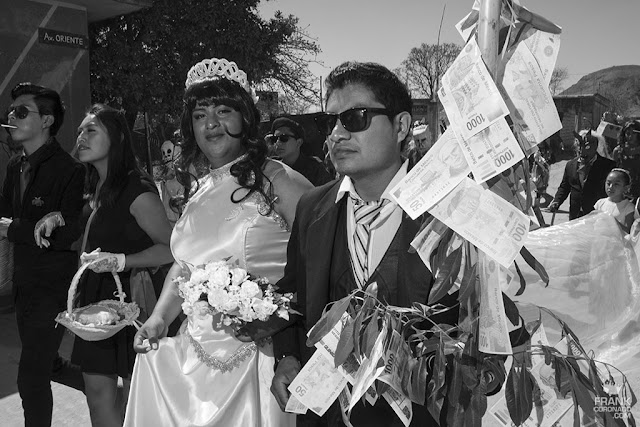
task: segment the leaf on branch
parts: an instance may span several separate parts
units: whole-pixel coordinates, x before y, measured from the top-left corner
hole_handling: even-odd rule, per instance
[[[548,286],[549,284],[549,277],[547,272],[543,265],[533,256],[525,246],[523,246],[520,253],[525,261],[530,267],[536,271],[543,282]]]
[[[447,250],[452,239],[454,234],[454,230],[448,228],[444,230],[439,240],[436,248],[432,252],[429,258],[431,267],[431,271],[436,275],[442,264],[447,255]]]
[[[410,399],[417,404],[424,405],[425,401],[427,384],[426,382],[428,370],[428,358],[425,356],[417,358],[418,364],[412,368],[411,379]]]
[[[517,263],[517,262],[514,261],[514,265],[519,278],[520,286],[518,290],[515,295],[518,296],[522,295],[522,294],[526,289],[526,282],[522,273]]]
[[[520,322],[520,316],[518,308],[515,304],[506,294],[502,293],[503,304],[505,309],[505,313],[509,321],[516,327]]]
[[[520,425],[526,421],[529,417],[533,408],[533,402],[534,380],[532,374],[525,368],[517,366],[514,363],[508,375],[505,387],[505,394],[508,411],[514,424]]]
[[[366,327],[362,339],[362,349],[364,353],[368,358],[371,353],[374,344],[376,340],[379,333],[379,323],[378,325],[379,314],[377,310],[374,310],[373,314]]]
[[[461,282],[458,300],[463,305],[469,298],[471,294],[475,289],[475,286],[477,278],[477,262],[471,266],[467,263],[465,266],[465,271]]]
[[[428,300],[429,305],[437,302],[447,294],[454,284],[459,272],[462,258],[462,246],[453,251],[444,261],[443,265],[439,267],[436,280],[431,289]]]
[[[482,426],[482,419],[487,409],[487,392],[485,378],[481,376],[479,384],[472,391],[471,403],[469,407],[465,412],[465,416],[464,427],[478,427]]]
[[[308,347],[312,347],[324,337],[340,320],[347,309],[353,295],[349,295],[333,303],[330,310],[324,313],[320,319],[310,331],[306,344]]]
[[[428,385],[427,402],[427,407],[430,413],[435,420],[439,420],[441,411],[444,403],[444,398],[447,393],[447,386],[445,382],[446,366],[446,359],[444,353],[444,345],[440,339],[440,345],[435,352],[432,375],[431,379]]]
[[[595,403],[590,391],[594,391],[588,386],[588,382],[580,379],[579,376],[585,376],[579,372],[571,371],[570,374],[569,380],[571,384],[571,390],[573,394],[574,403],[582,409],[585,417],[589,420],[595,420],[595,408],[594,410]],[[574,424],[576,422],[574,418]]]
[[[561,356],[551,355],[552,365],[555,372],[555,382],[556,390],[561,397],[565,398],[568,392],[571,391],[571,372],[570,374],[571,368]]]
[[[353,336],[354,346],[354,353],[357,359],[361,361],[363,355],[368,356],[363,354],[363,350],[361,347],[362,342],[363,324],[365,320],[371,317],[370,311],[375,309],[376,297],[370,292],[377,292],[377,286],[373,282],[367,289],[364,301],[354,320]]]
[[[348,317],[344,324],[336,350],[334,358],[334,362],[336,368],[344,363],[353,350],[354,349],[353,332],[354,322],[352,318]]]

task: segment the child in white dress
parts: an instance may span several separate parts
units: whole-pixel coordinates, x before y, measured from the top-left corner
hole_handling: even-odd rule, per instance
[[[635,210],[634,205],[626,196],[629,192],[631,187],[631,177],[627,170],[619,168],[614,168],[609,174],[605,182],[605,191],[608,197],[600,199],[595,203],[595,209],[606,213],[614,217],[622,227],[624,231],[628,233],[634,220],[634,214]]]

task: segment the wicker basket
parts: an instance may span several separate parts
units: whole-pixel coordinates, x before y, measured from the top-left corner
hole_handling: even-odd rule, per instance
[[[100,341],[111,337],[128,325],[133,325],[140,312],[139,308],[135,302],[129,303],[124,302],[125,293],[124,295],[121,282],[117,272],[112,272],[117,288],[119,300],[105,300],[80,308],[73,309],[73,302],[80,279],[85,270],[89,267],[91,263],[86,263],[77,271],[72,280],[68,293],[67,310],[58,314],[55,320],[59,323],[67,328],[79,337],[87,341]],[[95,326],[85,325],[75,320],[79,311],[90,306],[99,306],[114,309],[123,319],[119,321],[114,325],[99,325]]]

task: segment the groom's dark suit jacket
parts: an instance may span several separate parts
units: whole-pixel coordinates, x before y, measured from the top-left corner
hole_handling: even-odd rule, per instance
[[[326,305],[347,295],[356,287],[350,263],[347,236],[347,196],[335,203],[340,181],[335,181],[312,190],[300,199],[288,247],[288,257],[284,277],[276,284],[284,292],[297,292],[299,309],[304,316],[299,323],[273,336],[274,350],[275,355],[291,354],[298,356],[303,364],[309,359],[315,349],[306,347],[306,334],[320,318]],[[403,212],[403,219],[393,240],[379,265],[368,281],[378,283],[378,298],[392,305],[409,306],[414,302],[426,303],[433,281],[432,275],[415,251],[409,252],[410,243],[419,230],[422,218],[412,220]],[[400,421],[385,402],[386,407],[376,412],[369,406],[359,416],[355,408],[350,421],[355,425],[394,425]],[[426,407],[414,405],[414,425],[424,425],[433,421],[427,413]],[[456,324],[458,319],[458,308],[451,310],[436,321],[441,323]],[[328,426],[341,425],[339,411],[328,411]],[[457,293],[439,302],[451,306],[455,305]]]
[[[565,167],[563,178],[554,197],[554,202],[561,204],[570,195],[570,210],[569,219],[572,220],[585,215],[594,210],[594,205],[598,200],[607,196],[604,188],[604,184],[609,173],[616,166],[615,162],[596,154],[597,157],[589,170],[588,174],[583,184],[580,180],[578,170],[580,165],[577,157],[568,161]]]

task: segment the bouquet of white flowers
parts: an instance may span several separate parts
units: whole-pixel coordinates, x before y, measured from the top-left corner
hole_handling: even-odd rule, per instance
[[[289,313],[298,313],[289,306],[294,294],[288,293],[283,294],[276,292],[277,287],[269,283],[267,279],[253,277],[245,270],[223,260],[196,266],[189,265],[191,272],[190,278],[179,277],[174,280],[178,283],[180,296],[185,300],[181,306],[186,316],[195,313],[201,315],[222,313],[218,327],[224,326],[232,326],[237,330],[247,323],[257,320],[266,321],[275,313],[279,317],[289,320]]]

